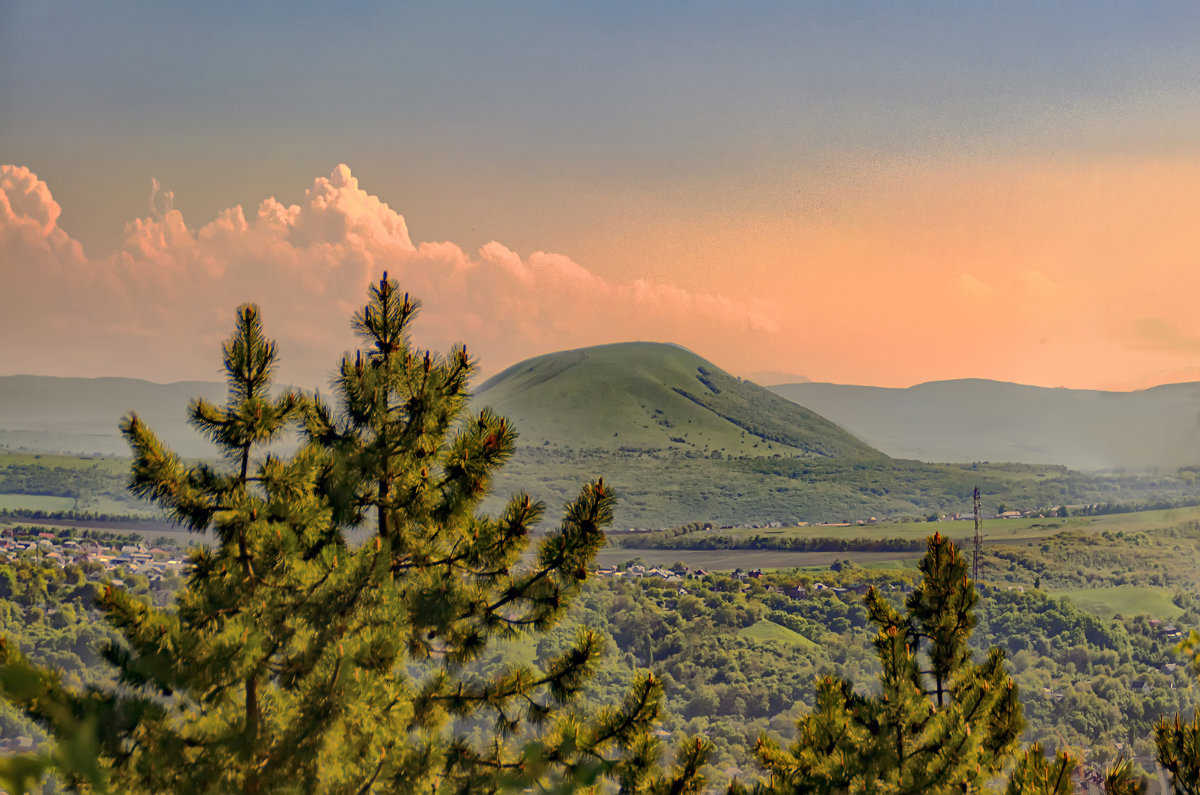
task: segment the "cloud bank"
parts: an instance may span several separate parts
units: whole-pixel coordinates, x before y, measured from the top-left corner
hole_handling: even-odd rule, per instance
[[[485,372],[495,372],[522,358],[565,348],[632,339],[672,340],[705,353],[753,349],[778,332],[779,309],[769,301],[751,305],[653,280],[611,281],[562,255],[538,251],[523,257],[495,240],[471,254],[452,242],[413,242],[404,217],[361,187],[347,166],[339,165],[329,176],[315,179],[300,204],[286,205],[270,196],[251,213],[236,205],[200,227],[190,226],[173,204],[173,194],[154,181],[149,216],[128,222],[120,248],[105,257],[91,258],[57,223],[61,210],[48,185],[23,166],[0,165],[0,332],[6,342],[0,372],[87,376],[122,375],[160,381],[212,379],[218,375],[218,344],[231,330],[234,307],[252,301],[261,306],[269,333],[279,341],[285,378],[304,385],[324,385],[340,354],[355,344],[348,327],[351,312],[363,302],[368,285],[385,271],[425,305],[414,332],[417,344],[439,350],[461,341],[480,359]]]

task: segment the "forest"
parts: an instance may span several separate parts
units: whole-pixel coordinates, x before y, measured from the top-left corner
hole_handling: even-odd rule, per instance
[[[662,682],[665,700],[660,729],[668,746],[702,735],[714,745],[709,761],[716,779],[748,778],[757,773],[752,750],[761,735],[793,740],[797,718],[813,707],[813,681],[831,672],[867,684],[879,676],[862,589],[873,585],[899,605],[918,575],[913,569],[861,568],[849,562],[825,570],[769,571],[759,575],[681,572],[680,580],[593,575],[563,622],[539,639],[506,642],[474,664],[481,677],[495,674],[514,664],[548,660],[569,646],[581,626],[591,627],[607,639],[600,671],[581,697],[585,711],[618,700],[641,669],[653,669]],[[1198,696],[1194,675],[1178,652],[1179,638],[1164,631],[1169,625],[1181,632],[1200,626],[1200,600],[1186,591],[1178,573],[1195,570],[1193,560],[1177,553],[1196,554],[1200,529],[1192,526],[1134,538],[1091,539],[1066,536],[1048,546],[991,555],[986,563],[998,576],[979,586],[978,624],[971,647],[978,654],[994,646],[1006,650],[1027,723],[1021,742],[1074,748],[1086,768],[1098,773],[1122,753],[1152,768],[1155,725],[1160,718],[1194,710]],[[114,671],[98,652],[118,635],[99,618],[97,564],[56,566],[39,563],[27,552],[0,565],[3,629],[35,663],[61,670],[68,684],[113,683]],[[1154,581],[1172,593],[1168,615],[1129,615],[1108,619],[1080,609],[1070,598],[1055,598],[1049,586],[1135,584]],[[0,741],[12,749],[21,735],[42,741],[46,735],[7,702],[0,702]],[[123,576],[124,586],[139,599],[150,600],[145,576]],[[480,741],[492,727],[478,720],[470,729]],[[1068,572],[1065,560],[1080,564]]]

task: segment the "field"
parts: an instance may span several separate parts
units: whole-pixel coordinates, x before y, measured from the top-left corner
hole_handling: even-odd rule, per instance
[[[1176,525],[1189,521],[1200,521],[1200,505],[1179,508],[1067,518],[988,519],[981,521],[981,533],[986,541],[1006,542],[1037,539],[1063,531],[1071,530],[1094,533],[1109,531],[1144,531]],[[777,533],[787,537],[813,538],[844,534],[865,538],[923,538],[936,531],[956,540],[973,538],[975,524],[971,521],[940,522],[890,523],[842,528],[817,526],[752,530],[743,528],[739,531],[765,535]]]
[[[895,552],[861,553],[831,552],[786,552],[766,550],[719,550],[625,549],[609,545],[597,554],[597,563],[602,566],[618,565],[639,558],[650,565],[669,565],[680,561],[692,569],[699,568],[712,571],[731,571],[738,568],[745,570],[755,569],[826,568],[836,560],[850,558],[863,567],[875,567],[888,568],[903,567],[905,558],[901,558]],[[921,553],[913,553],[911,560],[919,558]]]
[[[738,633],[741,637],[754,641],[778,642],[790,645],[812,648],[818,646],[815,642],[792,630],[771,621],[763,619],[748,627],[741,629]]]
[[[1130,616],[1141,615],[1155,616],[1162,619],[1174,619],[1184,611],[1172,602],[1174,589],[1146,586],[1123,585],[1097,588],[1051,589],[1048,594],[1057,598],[1068,598],[1081,609],[1103,618],[1111,618],[1118,615]]]
[[[3,451],[0,455],[0,469],[25,466],[35,466],[48,468],[85,469],[101,471],[107,474],[125,476],[129,467],[129,459],[120,457],[59,454]]]
[[[127,489],[129,460],[109,457],[3,452],[0,458],[0,511],[39,511],[48,513],[74,511],[92,514],[151,517],[157,513],[153,506],[132,496]]]
[[[1038,540],[1065,531],[1092,533],[1113,532],[1145,532],[1200,520],[1200,505],[1177,508],[1065,518],[986,519],[981,522],[981,533],[985,543],[1009,543]],[[773,528],[751,527],[716,528],[694,532],[679,538],[696,539],[708,537],[760,537],[777,540],[837,538],[870,540],[901,539],[920,540],[937,531],[957,541],[970,540],[974,534],[974,523],[970,521],[941,521],[937,522],[882,522],[871,525],[838,526],[818,525]],[[664,541],[660,548],[671,548]]]
[[[797,456],[722,458],[670,451],[619,451],[521,447],[496,478],[494,495],[486,508],[498,510],[501,497],[522,490],[548,504],[548,519],[588,481],[602,476],[617,492],[615,528],[667,528],[695,521],[708,521],[717,525],[813,522],[852,522],[871,518],[913,521],[937,513],[970,512],[972,490],[977,484],[985,496],[985,510],[994,511],[1000,503],[1024,510],[1112,502],[1142,505],[1200,504],[1200,483],[1174,475],[1088,476],[1061,468],[1014,465],[945,465],[886,459],[854,460],[815,460]],[[967,523],[955,524],[955,533],[970,533]]]
[[[0,493],[0,511],[7,510],[24,509],[45,511],[49,512],[74,510],[76,506],[76,499],[69,497],[42,495],[12,494]]]

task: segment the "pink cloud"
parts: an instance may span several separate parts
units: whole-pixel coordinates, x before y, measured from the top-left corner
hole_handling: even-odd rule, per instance
[[[361,188],[348,167],[340,164],[328,178],[316,178],[299,205],[285,205],[273,197],[263,200],[253,214],[234,206],[200,227],[189,226],[158,185],[151,199],[152,216],[128,222],[121,247],[108,256],[92,260],[57,224],[60,210],[47,185],[26,168],[0,165],[0,327],[6,340],[22,342],[7,347],[0,371],[84,375],[128,375],[164,381],[215,377],[219,341],[229,332],[234,306],[249,300],[261,304],[270,333],[280,341],[285,377],[307,385],[323,385],[339,354],[353,344],[348,315],[363,301],[367,286],[386,270],[425,305],[415,333],[419,344],[439,350],[463,341],[492,373],[522,358],[558,349],[630,339],[670,340],[705,351],[760,347],[765,337],[778,332],[779,308],[769,301],[753,306],[651,280],[609,281],[564,255],[538,251],[524,257],[493,240],[473,255],[451,242],[412,242],[404,216]]]

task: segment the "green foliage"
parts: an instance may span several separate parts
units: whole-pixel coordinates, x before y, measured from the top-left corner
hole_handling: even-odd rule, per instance
[[[1156,727],[1155,736],[1159,763],[1171,774],[1174,791],[1179,795],[1197,795],[1200,791],[1200,711],[1195,711],[1189,721],[1178,715],[1171,719],[1163,718]],[[1193,631],[1180,646],[1181,651],[1188,654],[1196,671],[1200,671],[1200,633]]]
[[[872,588],[865,599],[871,622],[878,628],[873,643],[881,668],[879,693],[870,696],[857,693],[849,680],[826,676],[817,685],[816,708],[799,722],[797,740],[786,750],[770,739],[761,742],[756,755],[770,777],[756,786],[756,791],[777,793],[836,792],[944,793],[975,790],[999,773],[1014,753],[1023,723],[1015,685],[1003,667],[1004,653],[994,648],[982,663],[974,663],[967,644],[974,622],[975,590],[966,575],[966,564],[952,543],[935,533],[921,564],[922,582],[908,597],[903,615]]]
[[[1071,776],[1078,762],[1066,752],[1059,752],[1053,760],[1047,760],[1040,745],[1035,743],[1026,750],[1009,776],[1008,786],[1005,791],[1005,795],[1072,795],[1075,791]]]
[[[444,358],[410,348],[407,330],[419,306],[384,277],[353,322],[366,348],[341,364],[334,406],[293,393],[271,395],[276,352],[253,306],[239,308],[235,333],[223,349],[229,396],[223,407],[199,399],[190,406],[191,423],[216,445],[226,463],[186,465],[134,415],[122,427],[134,451],[131,489],[192,531],[212,534],[215,545],[193,549],[187,583],[173,609],[157,610],[122,589],[107,588],[99,602],[122,639],[106,649],[122,686],[71,687],[6,644],[0,658],[0,689],[57,738],[49,754],[12,761],[4,771],[13,790],[25,787],[49,764],[70,788],[109,787],[123,792],[486,791],[533,786],[571,791],[608,779],[629,792],[695,792],[709,747],[703,742],[685,742],[672,771],[656,771],[659,747],[650,732],[659,712],[663,685],[649,673],[640,673],[617,705],[585,715],[576,702],[598,665],[602,641],[587,628],[541,665],[513,664],[483,676],[476,666],[490,646],[545,634],[575,598],[612,517],[614,494],[601,480],[587,484],[567,506],[559,528],[545,536],[527,565],[521,562],[544,506],[523,494],[515,494],[496,516],[478,513],[496,469],[512,455],[516,436],[508,422],[486,410],[467,417],[467,384],[475,365],[461,347]],[[289,426],[302,425],[306,442],[289,458],[262,454]],[[485,742],[472,741],[470,722],[491,721]]]
[[[117,460],[82,456],[33,455],[4,452],[0,454],[0,514],[33,518],[92,518],[102,513],[139,514],[145,517],[146,512],[126,490],[124,471],[126,463]]]
[[[746,769],[757,738],[767,732],[790,744],[798,715],[812,707],[814,678],[835,668],[839,676],[859,683],[878,678],[878,660],[865,631],[870,618],[860,596],[841,587],[871,584],[895,599],[915,571],[854,568],[840,574],[824,571],[768,572],[759,580],[737,581],[719,574],[680,580],[589,578],[562,621],[547,635],[531,635],[489,646],[471,669],[486,680],[512,667],[544,663],[573,645],[581,627],[611,638],[596,674],[585,684],[577,706],[586,715],[622,700],[641,669],[652,665],[665,697],[661,723],[671,745],[680,745],[687,734],[702,735],[712,742],[711,777],[721,779]],[[1089,748],[1084,765],[1098,772],[1121,750],[1139,757],[1154,754],[1154,728],[1160,717],[1192,712],[1196,695],[1183,666],[1168,675],[1163,665],[1177,661],[1174,641],[1166,638],[1143,616],[1110,621],[1078,609],[1073,602],[1028,589],[1023,592],[986,583],[979,587],[978,624],[970,640],[978,655],[995,645],[1005,649],[1027,723],[1022,742]],[[111,675],[88,649],[113,634],[105,622],[90,619],[92,583],[71,586],[71,570],[37,565],[34,559],[9,566],[18,582],[20,604],[0,605],[1,631],[20,639],[21,649],[38,663],[63,668],[70,682],[99,681]],[[1066,545],[1066,558],[1093,556],[1129,576],[1142,576],[1138,561],[1166,543],[1186,569],[1189,538],[1165,531],[1103,539],[1104,547]],[[0,703],[0,738],[39,736],[20,716]],[[1200,600],[1181,592],[1175,599],[1179,627],[1200,626]],[[477,746],[493,735],[494,720],[480,715],[461,726],[464,734]],[[805,599],[793,595],[797,584],[809,589]],[[51,623],[75,613],[61,629]],[[815,590],[816,580],[830,587]]]

